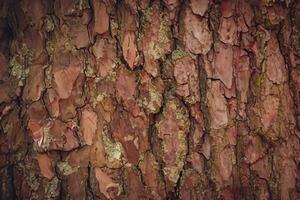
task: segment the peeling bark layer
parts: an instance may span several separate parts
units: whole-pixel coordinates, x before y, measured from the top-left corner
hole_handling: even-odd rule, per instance
[[[171,0],[116,0],[0,0],[0,199],[94,199],[184,199],[279,199],[300,200],[300,2],[295,0],[276,1],[234,0],[215,1],[209,0],[191,0],[187,1]]]

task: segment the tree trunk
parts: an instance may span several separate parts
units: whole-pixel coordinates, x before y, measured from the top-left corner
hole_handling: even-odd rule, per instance
[[[0,8],[0,199],[31,199],[126,199],[130,200],[151,199],[155,200],[164,199],[300,199],[300,2],[296,0],[248,0],[229,0],[225,1],[193,0],[188,1],[164,0],[1,0]]]

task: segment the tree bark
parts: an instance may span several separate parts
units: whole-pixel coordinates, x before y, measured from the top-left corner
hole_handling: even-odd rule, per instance
[[[170,0],[1,0],[0,5],[0,199],[33,199],[130,199],[185,199],[300,199],[300,13],[300,2],[296,0],[248,0],[228,0],[224,1],[194,0],[186,1]]]

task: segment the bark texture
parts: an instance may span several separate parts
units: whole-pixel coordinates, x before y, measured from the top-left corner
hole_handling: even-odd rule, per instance
[[[222,1],[202,0],[180,1],[176,0],[1,0],[0,5],[0,199],[6,200],[73,199],[77,200],[118,199],[138,200],[143,199],[181,199],[185,200],[204,199],[274,199],[293,200],[300,199],[300,42],[300,2],[296,0],[226,0]]]

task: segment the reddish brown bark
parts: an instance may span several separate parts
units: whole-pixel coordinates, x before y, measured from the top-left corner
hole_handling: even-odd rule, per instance
[[[0,0],[0,185],[0,199],[169,199],[300,199],[300,44],[300,2],[295,0],[276,1],[238,0],[226,0],[222,1],[202,0],[181,1],[177,0],[54,0]]]

